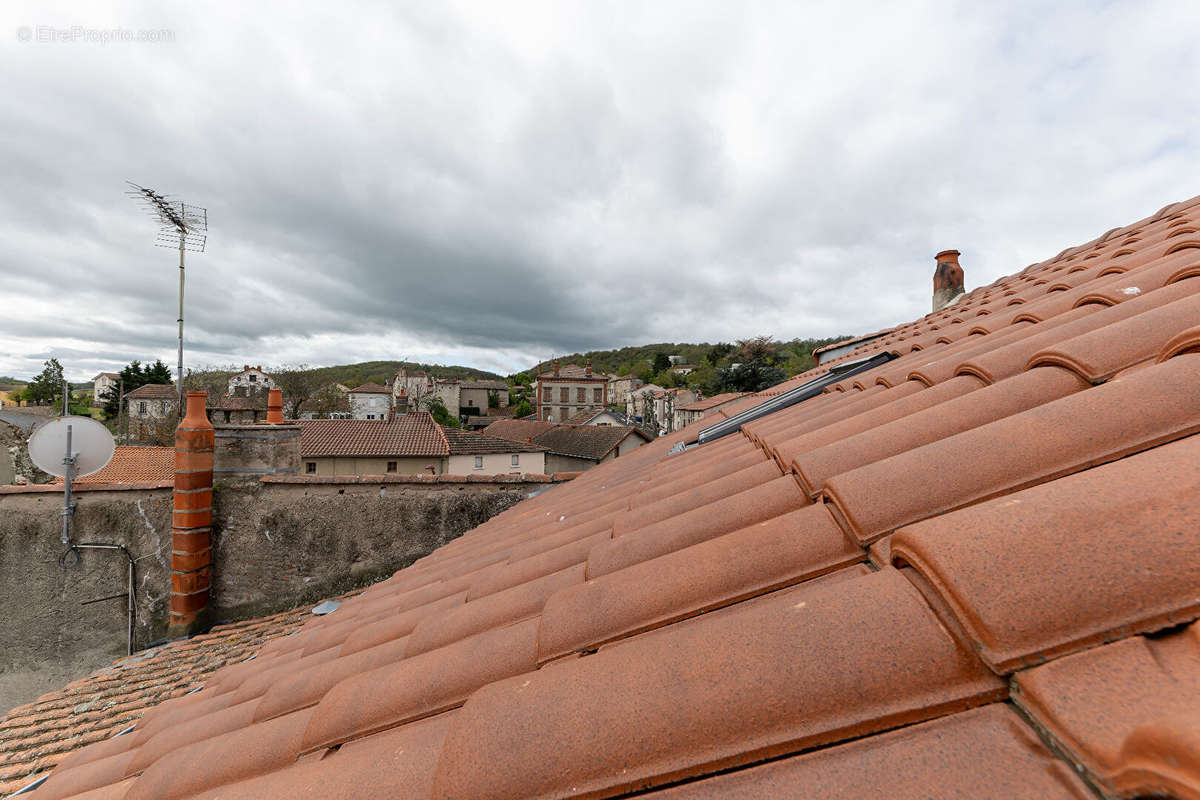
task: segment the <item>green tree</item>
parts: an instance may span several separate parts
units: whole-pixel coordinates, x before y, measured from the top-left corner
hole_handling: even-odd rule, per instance
[[[534,413],[534,409],[529,400],[525,398],[521,398],[514,406],[514,416],[517,418],[528,416]]]
[[[31,382],[23,393],[27,398],[38,404],[45,402],[53,403],[61,400],[63,388],[63,368],[56,358],[52,358],[44,362],[44,369]]]
[[[733,351],[734,345],[727,343],[718,343],[709,349],[705,358],[711,366],[715,367],[719,366],[721,361]]]
[[[426,409],[433,417],[435,421],[439,424],[447,427],[458,428],[462,427],[459,420],[450,414],[441,397],[435,395],[431,395],[423,401]]]
[[[488,390],[487,400],[488,408],[500,408],[500,402],[499,393],[494,390]]]
[[[671,361],[669,356],[660,351],[654,354],[652,365],[652,369],[655,374],[661,373],[667,370],[671,367]]]
[[[120,371],[118,381],[99,398],[103,403],[102,409],[105,419],[114,419],[119,415],[121,390],[127,394],[144,385],[151,384],[164,384],[169,385],[173,383],[170,369],[159,358],[151,365],[143,366],[139,360],[134,360]]]

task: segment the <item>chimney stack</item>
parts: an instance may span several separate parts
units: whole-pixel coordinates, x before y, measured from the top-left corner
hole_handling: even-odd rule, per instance
[[[171,553],[171,579],[168,638],[183,638],[207,628],[211,580],[211,533],[214,444],[214,428],[206,416],[206,391],[188,391],[187,396],[187,411],[176,432]]]
[[[589,358],[585,363],[585,373],[588,377],[592,375],[592,367]]]
[[[558,377],[559,373],[559,364],[558,359],[554,359],[553,366],[553,375]]]
[[[268,397],[267,414],[267,424],[284,424],[282,393],[280,389],[270,389]]]
[[[939,252],[935,257],[936,267],[933,282],[933,299],[932,308],[935,312],[954,302],[958,297],[964,293],[964,274],[958,260],[960,255],[959,251],[951,249]]]

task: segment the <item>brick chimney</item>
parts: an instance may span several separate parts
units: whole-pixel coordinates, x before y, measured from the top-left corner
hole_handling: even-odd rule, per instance
[[[171,579],[168,638],[182,638],[207,628],[211,580],[211,540],[213,476],[214,429],[205,412],[206,391],[188,391],[187,396],[187,411],[176,432],[175,471],[173,501],[171,559]]]
[[[284,424],[282,393],[281,389],[270,389],[268,394],[267,417],[267,424]]]
[[[590,359],[585,362],[585,373],[588,377],[592,375],[592,369]]]
[[[933,297],[932,308],[935,312],[955,301],[958,297],[964,293],[964,274],[959,262],[960,252],[952,249],[941,251],[935,256],[936,264],[935,274],[933,280]]]
[[[559,376],[559,363],[558,359],[554,359],[553,364],[553,376]]]

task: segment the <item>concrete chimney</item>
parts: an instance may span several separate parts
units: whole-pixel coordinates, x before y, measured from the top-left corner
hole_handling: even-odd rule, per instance
[[[935,257],[936,267],[933,282],[933,297],[932,308],[935,312],[952,303],[964,293],[964,274],[959,262],[960,251],[951,249],[939,252]]]
[[[205,412],[206,391],[188,391],[187,396],[187,411],[176,432],[171,555],[171,579],[168,639],[187,637],[207,627],[211,579],[211,537],[214,449],[214,429]]]

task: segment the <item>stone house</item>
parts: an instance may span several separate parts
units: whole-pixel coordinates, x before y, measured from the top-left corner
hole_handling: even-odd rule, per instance
[[[252,366],[244,365],[243,370],[228,379],[227,396],[237,396],[239,388],[247,394],[251,394],[260,392],[265,393],[268,389],[278,388],[273,378],[262,370],[261,365]]]
[[[368,383],[349,389],[348,396],[351,418],[361,420],[380,420],[386,418],[392,406],[392,390],[376,383]]]
[[[555,359],[552,373],[539,373],[535,382],[535,410],[539,421],[561,422],[586,410],[601,410],[608,406],[608,376],[601,373],[594,373],[588,361],[583,368],[571,363],[561,368]]]
[[[239,393],[243,387],[238,387],[239,395],[208,397],[206,412],[213,425],[230,424],[253,424],[266,421],[268,401],[267,392],[258,392],[245,395]]]
[[[173,439],[173,433],[178,419],[177,408],[178,397],[177,388],[171,384],[146,384],[126,394],[125,398],[129,441],[138,443],[165,444]]]
[[[508,407],[508,385],[502,381],[486,380],[466,381],[459,382],[459,409],[455,416],[468,414],[487,415],[489,406],[489,395],[494,393],[500,408]]]
[[[581,412],[563,421],[563,424],[574,425],[607,426],[620,426],[629,424],[627,419],[623,413],[606,408],[598,411],[589,409]]]
[[[611,377],[608,382],[608,403],[623,407],[628,403],[630,393],[644,385],[642,380],[631,375]]]
[[[627,414],[631,420],[650,427],[661,432],[672,432],[675,428],[674,412],[676,407],[692,403],[699,399],[699,393],[694,390],[678,388],[674,389],[665,389],[653,384],[648,384],[640,389],[633,392],[626,408]]]

